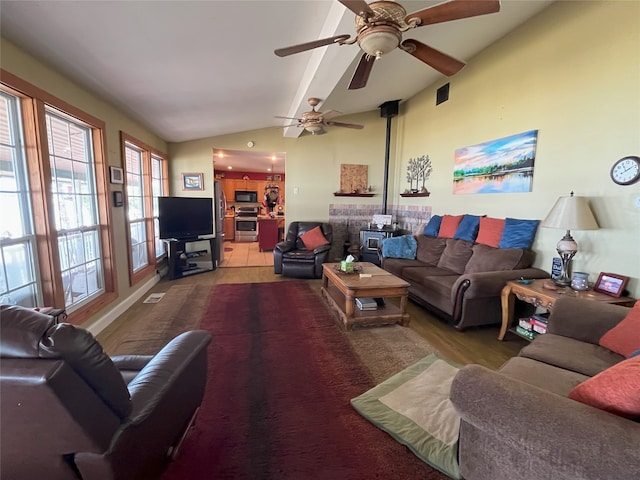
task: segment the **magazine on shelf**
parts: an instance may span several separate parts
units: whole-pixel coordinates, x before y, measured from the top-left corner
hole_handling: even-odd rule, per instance
[[[383,307],[385,303],[383,298],[361,298],[357,297],[355,300],[357,308],[361,310],[375,310],[380,307]]]

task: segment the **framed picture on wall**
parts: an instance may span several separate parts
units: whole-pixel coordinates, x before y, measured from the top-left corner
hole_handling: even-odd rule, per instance
[[[282,179],[281,175],[279,174],[274,174],[273,176],[273,180],[276,181],[281,181]]]
[[[182,190],[204,190],[203,179],[203,173],[182,173]]]
[[[124,182],[123,173],[123,169],[118,167],[110,166],[110,182],[113,184],[123,184]]]

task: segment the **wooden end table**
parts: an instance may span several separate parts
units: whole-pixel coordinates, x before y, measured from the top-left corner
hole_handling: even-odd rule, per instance
[[[556,291],[542,287],[545,281],[552,281],[548,279],[537,279],[529,284],[523,284],[517,281],[507,281],[507,282],[501,293],[502,319],[502,323],[498,339],[502,341],[513,319],[514,313],[514,304],[515,298],[533,305],[550,311],[558,298],[567,296],[580,299],[627,306],[633,306],[635,299],[628,297],[614,297],[590,290],[586,291],[576,291],[568,287],[562,287],[558,286]]]
[[[399,323],[403,326],[408,326],[410,322],[410,317],[406,312],[409,283],[368,262],[359,262],[354,264],[359,271],[352,273],[346,273],[339,270],[340,263],[323,263],[323,284],[321,289],[323,297],[338,315],[347,330],[351,329],[356,325],[383,325]],[[356,297],[365,298],[401,298],[399,307],[388,302],[384,306],[374,310],[359,310],[355,304]],[[360,273],[372,276],[361,277]]]

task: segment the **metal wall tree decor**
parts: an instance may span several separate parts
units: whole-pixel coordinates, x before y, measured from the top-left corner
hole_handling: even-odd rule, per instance
[[[404,191],[404,195],[413,195],[428,196],[429,193],[425,186],[425,182],[429,177],[432,171],[431,162],[428,155],[424,155],[417,158],[410,158],[408,163],[406,180],[410,183],[410,188]]]

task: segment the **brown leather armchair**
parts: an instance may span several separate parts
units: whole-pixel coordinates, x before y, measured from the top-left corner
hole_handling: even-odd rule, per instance
[[[178,448],[201,402],[206,382],[208,331],[191,331],[179,335],[154,356],[139,356],[133,355],[109,358],[92,335],[84,329],[68,324],[56,324],[51,317],[19,306],[0,306],[0,429],[2,478],[17,480],[43,478],[58,480],[113,480],[154,479],[159,477]]]
[[[274,272],[277,274],[282,274],[286,276],[302,278],[322,278],[322,264],[329,261],[329,255],[333,238],[332,225],[328,223],[316,222],[291,222],[284,241],[277,244],[274,249]],[[319,226],[329,244],[320,246],[312,250],[307,250],[299,236]]]

